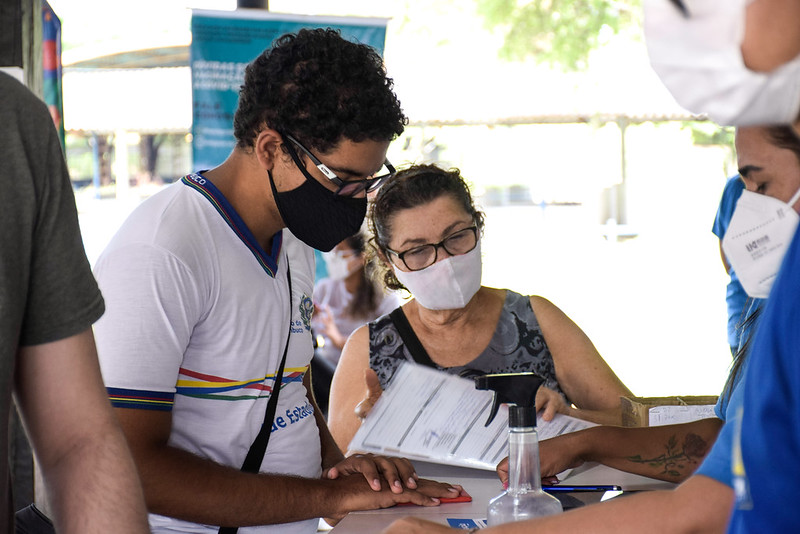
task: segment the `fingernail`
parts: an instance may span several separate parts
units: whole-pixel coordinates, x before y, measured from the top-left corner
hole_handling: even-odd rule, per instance
[[[440,504],[440,500],[437,498],[431,498],[431,499],[434,503],[438,505]]]
[[[506,490],[507,490],[509,485],[508,482],[504,482],[503,485],[503,489]]]
[[[378,489],[380,489],[380,483],[379,479],[373,479],[372,484],[371,484],[373,488]]]
[[[410,487],[416,487],[416,482],[414,478],[409,478],[407,484]]]
[[[395,480],[393,483],[393,485],[397,488],[402,488],[402,485],[400,481],[399,480]]]

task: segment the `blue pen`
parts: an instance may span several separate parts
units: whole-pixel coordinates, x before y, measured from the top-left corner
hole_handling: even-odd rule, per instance
[[[616,491],[622,491],[622,487],[615,485],[543,485],[542,489],[547,492],[551,493],[572,492],[593,492]]]

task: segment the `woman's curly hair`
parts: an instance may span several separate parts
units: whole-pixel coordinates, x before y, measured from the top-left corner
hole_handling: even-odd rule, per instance
[[[381,280],[386,288],[396,290],[407,290],[396,277],[393,270],[377,256],[389,257],[388,244],[391,240],[393,221],[398,212],[426,204],[444,195],[450,195],[473,219],[482,233],[484,226],[484,213],[476,208],[468,185],[457,168],[446,170],[431,164],[418,164],[399,171],[396,175],[388,179],[378,191],[371,204],[368,219],[368,224],[371,235],[368,257],[374,275]]]
[[[393,90],[393,80],[386,75],[381,57],[372,47],[344,39],[337,29],[303,29],[294,34],[283,35],[246,67],[244,83],[240,89],[238,106],[234,118],[234,134],[239,148],[246,149],[253,147],[255,139],[264,124],[278,132],[291,134],[306,146],[324,153],[332,149],[343,139],[361,142],[366,140],[391,141],[402,133],[408,121]]]

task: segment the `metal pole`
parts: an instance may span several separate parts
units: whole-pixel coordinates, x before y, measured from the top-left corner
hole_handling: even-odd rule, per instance
[[[626,133],[629,122],[623,118],[619,118],[617,122],[620,132],[620,151],[621,179],[620,183],[615,186],[616,208],[617,213],[615,214],[618,222],[622,224],[628,224],[627,203],[627,165],[626,142]]]
[[[93,132],[90,140],[90,144],[92,148],[93,172],[93,180],[94,194],[95,198],[101,198],[101,181],[99,139],[98,134]]]

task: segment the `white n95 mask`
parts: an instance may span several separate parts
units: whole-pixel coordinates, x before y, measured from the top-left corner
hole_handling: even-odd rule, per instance
[[[800,217],[792,207],[800,197],[799,189],[787,204],[775,198],[745,190],[741,194],[722,242],[722,248],[746,293],[752,298],[767,298],[778,272],[784,256],[797,228]]]
[[[402,271],[393,265],[393,269],[396,277],[411,293],[420,305],[431,310],[459,309],[464,307],[477,292],[481,285],[482,265],[479,239],[475,249],[462,255],[452,256],[437,262],[421,270],[408,272]]]
[[[752,0],[683,0],[689,14],[687,18],[668,0],[645,0],[644,28],[651,65],[679,104],[693,113],[705,113],[717,124],[741,126],[788,124],[796,121],[800,112],[800,56],[768,73],[751,71],[745,66],[741,51],[745,27],[745,9]]]

